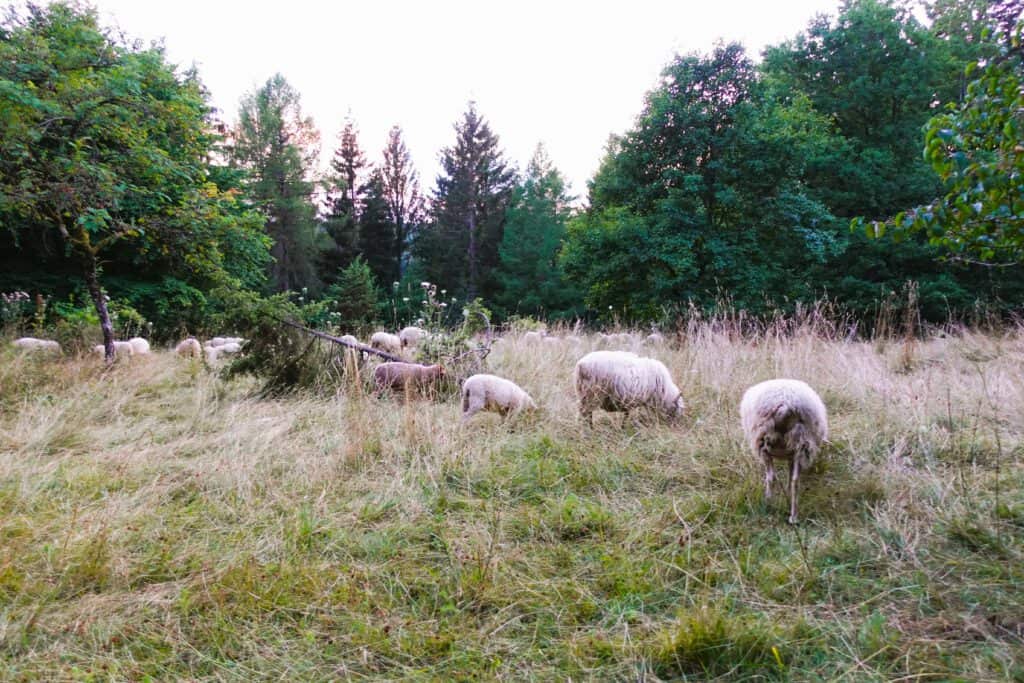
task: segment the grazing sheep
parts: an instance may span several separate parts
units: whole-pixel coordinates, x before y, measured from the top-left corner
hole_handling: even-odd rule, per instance
[[[397,335],[392,334],[385,332],[376,332],[370,337],[370,347],[396,355],[400,355],[402,350],[402,345],[401,341]]]
[[[205,347],[206,359],[208,363],[212,364],[219,360],[220,356],[238,353],[241,351],[241,344],[234,342],[230,342],[217,346],[209,346]]]
[[[150,345],[146,339],[139,337],[135,337],[128,340],[128,343],[132,346],[133,352],[136,355],[146,354],[150,353]]]
[[[407,326],[400,331],[398,336],[402,348],[415,348],[424,339],[429,335],[426,331],[416,326]]]
[[[32,337],[24,337],[13,341],[12,345],[21,349],[34,351],[37,350],[61,353],[61,348],[58,342],[51,340],[40,339]]]
[[[511,381],[500,377],[488,374],[476,374],[465,380],[462,387],[462,421],[464,422],[481,410],[497,412],[504,416],[510,413],[514,414],[526,409],[537,409],[536,404],[527,392]]]
[[[545,332],[541,331],[535,331],[531,330],[524,333],[521,339],[526,343],[540,343],[545,337]]]
[[[377,366],[374,370],[374,384],[379,397],[387,389],[403,393],[424,393],[433,388],[445,375],[444,367],[437,365],[427,366],[402,362],[385,362]]]
[[[114,341],[114,355],[117,356],[125,355],[132,356],[135,352],[134,347],[129,341]],[[93,347],[94,352],[102,357],[105,356],[105,348],[103,344],[100,344]]]
[[[754,385],[745,392],[740,405],[741,421],[745,435],[755,456],[762,458],[765,468],[765,499],[771,498],[771,486],[774,479],[773,459],[788,459],[790,464],[790,524],[797,523],[798,483],[800,472],[813,464],[822,443],[828,438],[827,412],[824,404],[816,392],[804,382],[790,379],[774,379]]]
[[[244,344],[246,340],[244,338],[236,337],[214,337],[203,344],[204,347],[209,348],[217,348],[229,344],[235,344],[239,345]]]
[[[198,340],[194,337],[190,336],[179,343],[175,348],[175,353],[178,355],[193,358],[197,358],[201,357],[203,350]]]
[[[349,334],[345,334],[340,337],[341,340],[350,344],[359,344],[358,339],[354,336]]]
[[[579,399],[581,415],[593,426],[593,409],[600,408],[606,411],[629,413],[632,408],[645,407],[654,409],[672,421],[682,415],[684,408],[682,397],[668,370],[661,362],[626,351],[596,351],[587,354],[577,362],[574,371],[574,382]]]
[[[644,344],[654,346],[663,345],[665,342],[665,337],[661,334],[657,332],[653,332],[646,336],[644,340]]]

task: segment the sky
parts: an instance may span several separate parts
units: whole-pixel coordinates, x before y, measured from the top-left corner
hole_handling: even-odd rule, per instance
[[[184,67],[195,64],[224,120],[234,122],[240,98],[278,71],[301,93],[303,109],[321,131],[321,166],[332,156],[345,116],[350,113],[359,129],[359,142],[371,161],[379,159],[391,125],[400,124],[426,192],[434,187],[440,151],[455,141],[453,126],[472,99],[501,142],[509,160],[523,170],[540,141],[578,196],[586,195],[586,183],[598,168],[609,134],[628,131],[642,106],[644,94],[656,84],[661,70],[675,54],[709,51],[717,39],[742,42],[755,59],[764,47],[795,36],[818,13],[836,14],[839,0],[734,0],[597,2],[520,0],[515,2],[436,0],[403,0],[244,2],[233,0],[92,0],[106,24],[116,25],[132,38],[163,40],[170,60]]]

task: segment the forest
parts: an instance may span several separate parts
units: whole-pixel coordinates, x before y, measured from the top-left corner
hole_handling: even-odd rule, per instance
[[[28,294],[4,303],[5,322],[54,328],[68,338],[92,334],[109,317],[113,337],[137,329],[158,340],[253,324],[258,311],[276,310],[321,328],[355,333],[380,323],[397,329],[422,317],[420,282],[431,282],[444,292],[448,325],[458,323],[462,304],[477,300],[500,321],[524,317],[669,326],[685,311],[741,310],[757,317],[824,300],[869,325],[881,304],[914,296],[924,321],[937,323],[1012,316],[1024,300],[1021,264],[1021,54],[1016,1],[936,0],[921,7],[893,1],[849,0],[835,16],[818,16],[787,40],[753,56],[742,45],[721,41],[711,52],[673,57],[641,103],[631,130],[609,136],[603,160],[581,197],[569,195],[565,180],[540,144],[523,170],[508,158],[482,110],[469,101],[432,183],[419,176],[397,122],[384,142],[361,140],[357,122],[347,118],[332,151],[302,107],[301,94],[279,73],[241,99],[236,121],[220,121],[198,72],[169,63],[160,45],[144,45],[100,24],[96,10],[74,2],[10,9],[0,28],[0,291]]]

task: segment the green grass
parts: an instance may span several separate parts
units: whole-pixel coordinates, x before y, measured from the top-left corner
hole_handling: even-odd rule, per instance
[[[539,401],[541,414],[505,422],[487,414],[460,426],[458,401],[400,403],[354,393],[259,400],[255,379],[227,380],[165,352],[106,368],[93,359],[47,360],[0,350],[0,680],[316,680],[372,678],[442,680],[1024,680],[1024,470],[1021,459],[1024,424],[1024,338],[1016,331],[997,336],[969,333],[923,342],[910,351],[895,345],[833,342],[803,331],[745,339],[710,324],[692,327],[673,347],[650,350],[673,370],[689,411],[681,426],[627,423],[599,413],[593,431],[579,422],[569,378],[578,352],[505,341],[490,359],[490,371],[515,379]],[[831,442],[803,483],[799,527],[788,526],[785,495],[763,501],[760,464],[745,450],[736,408],[746,386],[772,376],[798,376],[817,388],[830,408]]]

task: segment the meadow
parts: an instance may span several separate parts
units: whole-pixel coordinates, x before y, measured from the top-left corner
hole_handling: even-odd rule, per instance
[[[529,346],[513,336],[500,342],[487,360],[490,371],[514,379],[537,399],[541,411],[506,421],[484,414],[462,426],[456,398],[438,402],[379,399],[350,384],[331,391],[262,398],[255,377],[229,378],[164,350],[107,367],[93,357],[55,359],[0,349],[0,680],[334,680],[338,679],[505,680],[1024,680],[1024,371],[1024,329],[950,330],[920,339],[858,341],[808,325],[774,325],[753,332],[707,320],[688,325],[649,353],[667,364],[683,393],[688,412],[679,425],[627,421],[599,412],[592,430],[579,421],[570,376],[580,351],[568,345]],[[830,412],[831,440],[802,484],[799,526],[787,525],[785,494],[763,501],[761,463],[749,453],[739,426],[738,403],[748,385],[778,375],[804,379],[819,391]]]

